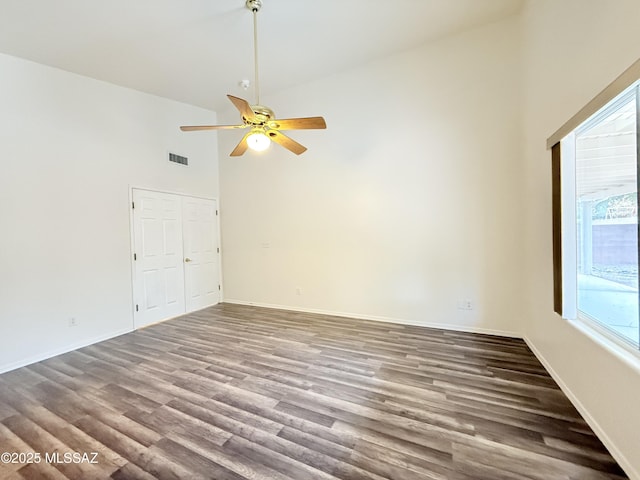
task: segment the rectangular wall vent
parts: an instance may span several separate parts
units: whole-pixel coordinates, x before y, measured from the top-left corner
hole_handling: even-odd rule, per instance
[[[177,154],[171,153],[169,151],[169,161],[183,165],[188,165],[188,158]]]

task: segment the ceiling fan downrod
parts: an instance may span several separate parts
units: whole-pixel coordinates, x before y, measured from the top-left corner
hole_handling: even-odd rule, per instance
[[[258,63],[258,42],[257,19],[257,12],[259,12],[262,6],[262,0],[246,0],[246,7],[252,11],[253,15],[254,37],[254,63],[255,85],[255,90],[256,104],[260,106],[259,74]]]
[[[281,131],[291,130],[326,129],[326,123],[323,117],[312,117],[277,119],[271,109],[260,104],[258,54],[257,14],[262,6],[262,0],[245,0],[245,7],[253,12],[254,32],[255,78],[256,104],[252,105],[246,100],[232,95],[226,95],[241,115],[242,123],[235,125],[189,125],[179,127],[183,131],[242,129],[249,129],[229,156],[235,157],[243,155],[248,149],[261,150],[273,141],[298,156],[308,149]]]

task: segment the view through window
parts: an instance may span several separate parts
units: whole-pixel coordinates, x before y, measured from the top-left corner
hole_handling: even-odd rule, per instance
[[[590,318],[633,345],[638,346],[640,341],[638,279],[638,157],[637,153],[638,131],[637,85],[624,92],[579,127],[570,138],[575,140],[575,187],[577,267],[577,308],[581,315]]]

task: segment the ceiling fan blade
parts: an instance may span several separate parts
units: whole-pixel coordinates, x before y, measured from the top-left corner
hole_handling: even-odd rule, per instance
[[[289,137],[280,132],[276,130],[268,130],[267,135],[270,139],[284,147],[297,155],[299,155],[308,149]]]
[[[267,125],[273,129],[283,130],[304,129],[326,129],[326,123],[323,117],[308,117],[304,118],[278,119],[268,122]]]
[[[181,126],[179,130],[186,131],[212,130],[225,129],[237,129],[246,128],[246,125],[204,125],[202,126]]]
[[[240,156],[244,154],[247,150],[248,148],[247,137],[252,133],[251,131],[244,135],[242,139],[234,149],[231,153],[230,156]]]
[[[255,114],[250,105],[247,101],[241,98],[230,95],[226,95],[229,99],[239,111],[241,113],[242,117],[248,120],[255,118]]]

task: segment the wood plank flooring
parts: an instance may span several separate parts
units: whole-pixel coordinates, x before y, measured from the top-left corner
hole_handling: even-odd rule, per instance
[[[0,463],[0,479],[214,479],[218,480],[395,479],[473,480],[484,479],[594,480],[627,478],[522,340],[225,304],[220,305],[0,375],[0,452],[39,452],[43,459],[29,463]],[[96,462],[66,456],[97,453]]]

